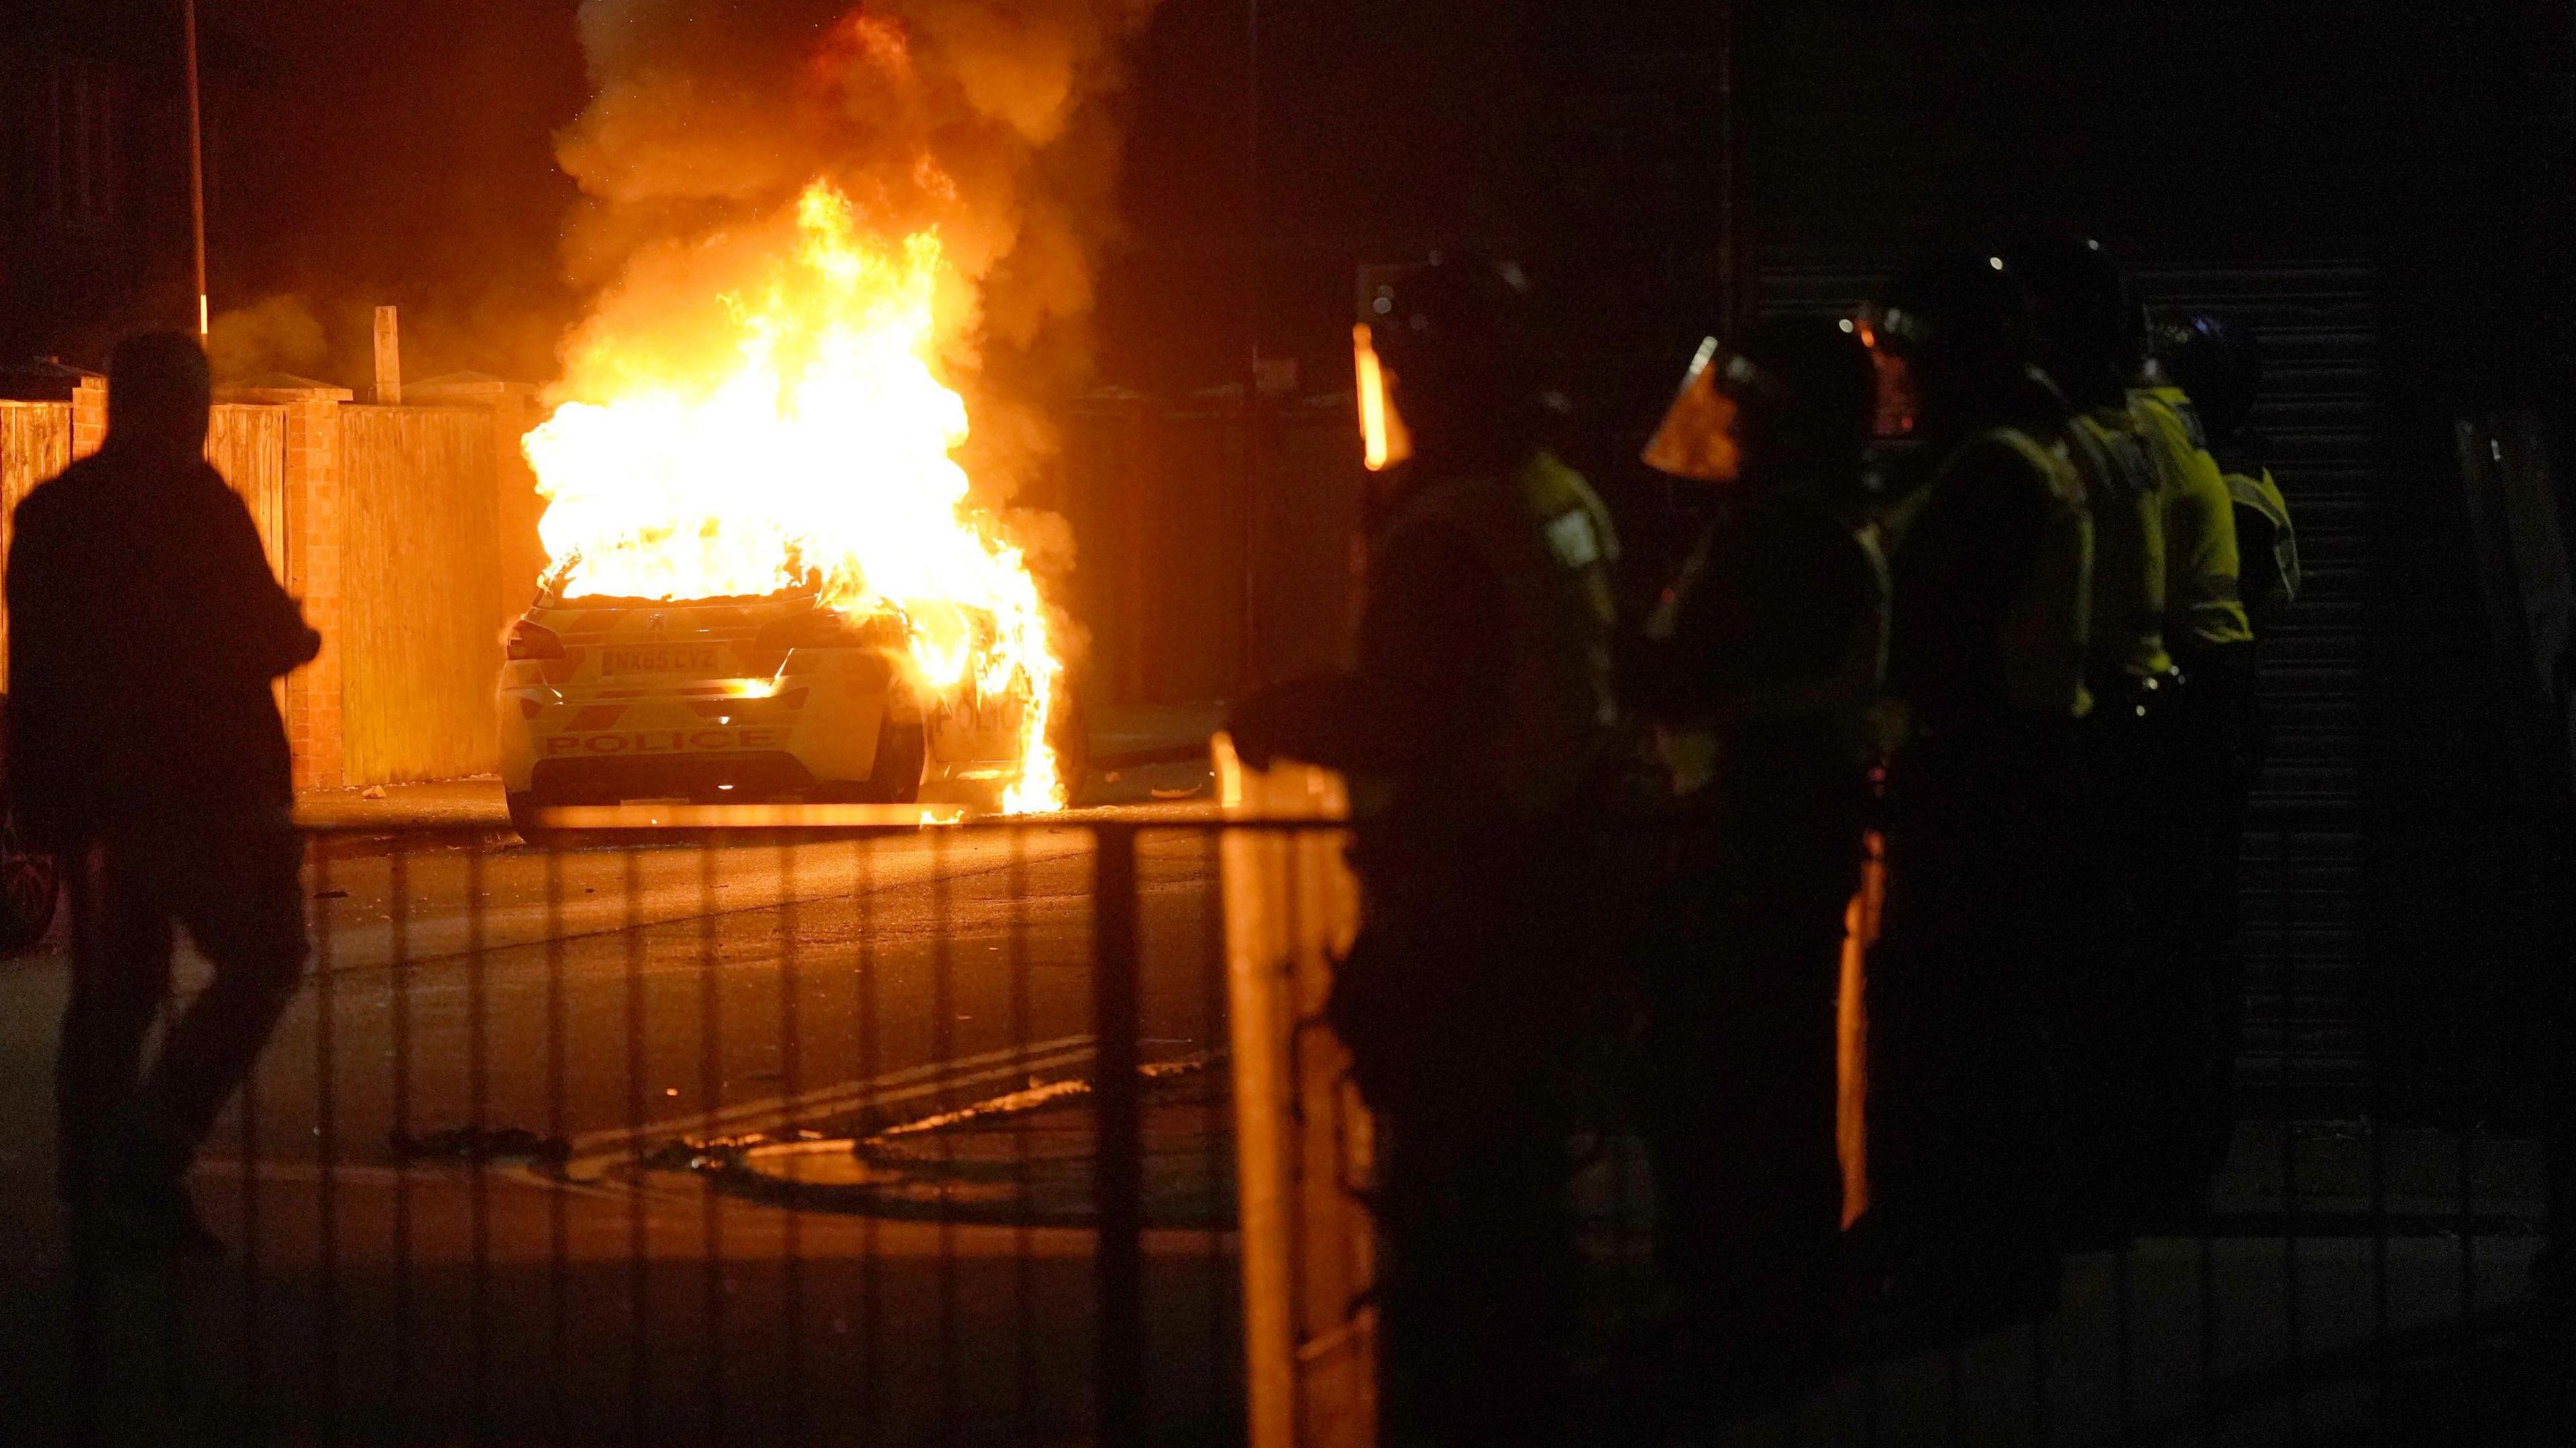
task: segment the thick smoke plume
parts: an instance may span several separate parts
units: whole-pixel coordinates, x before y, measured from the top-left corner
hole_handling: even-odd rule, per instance
[[[207,342],[213,373],[220,383],[239,383],[266,374],[311,375],[324,365],[330,351],[325,326],[304,296],[281,292],[267,296],[250,305],[220,313],[213,318]]]
[[[966,460],[986,503],[1000,508],[1054,444],[1045,409],[1086,370],[1094,261],[1114,238],[1121,44],[1146,22],[1156,0],[767,0],[760,4],[713,4],[700,0],[585,0],[579,19],[596,98],[558,138],[558,159],[585,195],[567,239],[575,279],[601,290],[590,318],[565,341],[559,399],[610,396],[627,376],[669,375],[720,344],[733,320],[721,297],[757,288],[765,266],[792,245],[797,196],[810,181],[826,178],[854,201],[867,227],[895,238],[935,225],[955,274],[937,297],[941,371],[968,399],[976,430]]]

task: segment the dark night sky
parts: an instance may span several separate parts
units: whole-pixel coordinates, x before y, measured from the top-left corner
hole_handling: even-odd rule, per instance
[[[569,0],[204,0],[205,24],[247,50],[229,105],[219,113],[211,231],[219,286],[228,283],[233,305],[281,291],[308,295],[331,335],[333,380],[350,381],[364,351],[366,306],[379,301],[404,304],[414,374],[468,366],[542,381],[554,340],[575,304],[562,278],[558,231],[575,191],[553,162],[551,134],[577,112],[587,95]]]
[[[282,293],[305,297],[330,337],[330,355],[308,364],[346,382],[366,366],[366,314],[375,300],[402,303],[411,374],[468,366],[544,382],[555,341],[581,304],[562,277],[562,224],[575,190],[555,164],[550,139],[588,100],[572,0],[204,0],[208,27],[237,42],[241,59],[215,113],[214,264],[219,310]],[[1212,381],[1239,366],[1249,295],[1240,280],[1249,189],[1243,6],[1171,0],[1131,54],[1126,214],[1132,242],[1103,267],[1105,372],[1151,385]],[[1270,225],[1292,269],[1301,242],[1339,253],[1353,218],[1390,234],[1427,238],[1460,209],[1471,169],[1457,164],[1471,126],[1460,112],[1403,104],[1432,74],[1405,46],[1443,47],[1424,33],[1389,33],[1349,0],[1321,0],[1274,24],[1265,44],[1276,155],[1294,158],[1270,176]],[[1370,107],[1403,114],[1400,148],[1354,120]]]
[[[346,382],[364,371],[367,308],[383,300],[404,305],[407,366],[414,376],[463,366],[545,381],[555,339],[580,306],[561,269],[561,223],[576,192],[554,163],[551,137],[588,99],[572,0],[203,0],[207,24],[240,58],[216,113],[213,241],[218,312],[286,292],[307,298],[328,333],[329,355],[308,365]],[[1413,6],[1393,21],[1362,0],[1271,0],[1264,45],[1267,256],[1290,314],[1338,313],[1354,249],[1422,246],[1475,211],[1476,149],[1497,111],[1491,85],[1499,6],[1456,0]],[[1129,157],[1122,185],[1129,243],[1103,263],[1102,370],[1114,379],[1164,387],[1219,382],[1241,367],[1250,314],[1242,261],[1250,192],[1244,5],[1168,0],[1131,54]]]
[[[2383,241],[2393,204],[2429,208],[2498,194],[2479,168],[2500,155],[2491,72],[2502,34],[2472,11],[2354,10],[2328,30],[2302,5],[1996,5],[1967,10],[1917,0],[1887,7],[1813,3],[1773,10],[1755,58],[1774,62],[1752,178],[1764,231],[1795,248],[1890,253],[1977,220],[2063,215],[2137,235],[2141,260],[2223,260],[2354,251]],[[368,304],[403,303],[412,375],[464,366],[546,381],[553,342],[580,307],[561,271],[560,228],[574,190],[552,161],[552,136],[588,98],[570,0],[200,0],[235,61],[217,115],[214,237],[219,309],[285,291],[313,298],[331,346],[313,369],[359,381]],[[1625,161],[1699,82],[1687,75],[1642,110],[1571,92],[1622,78],[1620,57],[1710,7],[1638,0],[1610,18],[1578,0],[1264,0],[1263,115],[1266,350],[1324,358],[1334,349],[1354,259],[1401,255],[1517,200],[1580,247],[1613,247],[1662,222],[1618,213],[1626,198],[1582,192],[1597,159]],[[1253,304],[1243,266],[1248,202],[1245,7],[1239,0],[1167,0],[1131,55],[1125,246],[1101,275],[1101,370],[1112,380],[1164,388],[1202,386],[1240,374]],[[1499,164],[1494,137],[1535,124],[1561,148]]]

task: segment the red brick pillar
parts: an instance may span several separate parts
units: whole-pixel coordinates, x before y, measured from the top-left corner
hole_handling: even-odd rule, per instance
[[[72,392],[73,442],[72,449],[74,460],[87,457],[98,451],[106,435],[108,386],[106,378],[92,375],[82,378]]]
[[[294,760],[294,784],[299,791],[340,787],[344,780],[340,639],[344,617],[341,405],[352,398],[350,390],[317,383],[227,389],[221,401],[283,405],[286,410],[286,454],[284,478],[285,586],[300,598],[306,620],[323,638],[317,659],[288,678],[283,693],[283,713]]]
[[[48,358],[0,367],[0,399],[69,404],[72,428],[69,462],[97,453],[106,436],[108,381],[104,375]]]

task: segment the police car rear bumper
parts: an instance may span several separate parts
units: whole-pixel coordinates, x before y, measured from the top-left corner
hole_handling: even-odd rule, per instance
[[[612,804],[632,799],[684,797],[708,802],[779,797],[810,792],[816,781],[806,764],[783,750],[726,754],[671,755],[655,758],[580,758],[541,760],[531,770],[530,793],[545,804]]]

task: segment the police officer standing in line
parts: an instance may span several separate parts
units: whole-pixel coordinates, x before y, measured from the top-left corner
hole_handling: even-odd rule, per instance
[[[2163,323],[2155,329],[2150,390],[2171,404],[2178,399],[2185,422],[2196,424],[2200,445],[2211,454],[2229,490],[2238,545],[2240,597],[2257,641],[2279,621],[2298,594],[2301,578],[2295,534],[2287,504],[2248,425],[2262,381],[2262,358],[2258,340],[2244,326],[2218,315],[2193,313]]]
[[[2191,314],[2157,329],[2154,366],[2147,393],[2177,416],[2212,457],[2229,493],[2238,564],[2238,596],[2251,641],[2233,642],[2235,617],[2220,610],[2216,639],[2193,636],[2188,740],[2204,773],[2197,782],[2203,828],[2194,843],[2201,868],[2202,892],[2191,933],[2208,960],[2211,1013],[2201,1040],[2197,1152],[2183,1162],[2189,1181],[2203,1186],[2221,1168],[2233,1122],[2233,1064],[2242,1029],[2245,981],[2240,941],[2239,861],[2247,800],[2265,753],[2265,731],[2255,696],[2256,646],[2294,601],[2300,584],[2299,556],[2287,505],[2246,425],[2260,384],[2260,357],[2252,336],[2221,318]]]
[[[2096,536],[2086,679],[2095,704],[2083,730],[2094,847],[2086,861],[2102,875],[2092,895],[2105,909],[2083,954],[2067,963],[2057,983],[2051,1041],[2058,1059],[2065,1223],[2071,1245],[2102,1246],[2124,1238],[2143,1183],[2132,1181],[2137,1137],[2152,1103],[2140,1099],[2138,1066],[2126,1059],[2140,1031],[2169,1040],[2190,1010],[2170,986],[2179,922],[2189,917],[2194,842],[2178,830],[2170,732],[2177,676],[2163,635],[2166,598],[2165,488],[2127,394],[2144,356],[2143,315],[2118,267],[2094,239],[2062,231],[2020,241],[2003,254],[2029,298],[2038,362],[2070,407],[2072,455],[2085,482]]]
[[[1735,348],[1707,342],[1645,460],[1666,473],[1715,483],[1721,511],[1648,622],[1622,694],[1654,726],[1689,828],[1677,835],[1678,867],[1661,883],[1651,912],[1643,1097],[1656,1191],[1658,1257],[1684,1300],[1697,1378],[1737,1401],[1794,1393],[1817,1364],[1837,1291],[1843,1186],[1836,1149],[1836,1000],[1846,908],[1857,882],[1885,630],[1886,572],[1865,523],[1861,468],[1876,398],[1872,362],[1851,321],[1777,317],[1754,324]]]
[[[1575,1306],[1570,1077],[1602,966],[1591,869],[1592,816],[1618,727],[1611,676],[1613,534],[1607,512],[1586,482],[1539,444],[1549,419],[1525,275],[1509,260],[1457,253],[1364,279],[1357,357],[1362,434],[1378,492],[1356,666],[1351,673],[1280,686],[1245,702],[1228,725],[1247,761],[1289,756],[1344,771],[1352,792],[1364,924],[1327,1011],[1352,1053],[1357,1084],[1382,1125],[1373,1202],[1387,1254],[1381,1265],[1381,1413],[1390,1443],[1560,1444],[1570,1431],[1563,1384]]]
[[[2171,732],[2175,788],[2167,810],[2174,833],[2175,923],[2171,971],[2154,1016],[2140,1023],[2138,1081],[2143,1212],[2164,1227],[2192,1228],[2205,1214],[2208,1185],[2224,1151],[2226,1107],[2213,1061],[2224,1048],[2224,1024],[2240,1011],[2241,967],[2233,964],[2234,869],[2246,773],[2236,723],[2251,704],[2253,635],[2241,594],[2234,501],[2216,463],[2204,449],[2191,403],[2179,389],[2150,374],[2130,390],[2131,405],[2163,481],[2169,566],[2166,636],[2184,678]]]
[[[2053,1295],[2058,1265],[2049,1232],[2052,1140],[2044,992],[2074,954],[2083,916],[2081,755],[2093,526],[2067,441],[2064,407],[2029,367],[2025,297],[2000,257],[1978,254],[1933,260],[1897,279],[1866,319],[1888,383],[1922,444],[1901,498],[1889,511],[1893,594],[1887,687],[1908,714],[1907,734],[1888,766],[1888,887],[1880,939],[1868,965],[1870,1210],[1863,1219],[1897,1305],[1938,1313],[1955,1324],[2044,1309]]]

